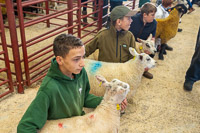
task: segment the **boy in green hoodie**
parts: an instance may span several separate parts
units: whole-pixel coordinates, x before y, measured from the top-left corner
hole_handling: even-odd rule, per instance
[[[90,89],[90,86],[86,71],[85,72],[84,65],[85,47],[82,43],[80,39],[73,36],[74,35],[61,34],[55,38],[53,45],[53,51],[55,55],[51,62],[51,66],[45,78],[44,78],[36,97],[31,104],[25,113],[18,125],[17,130],[18,133],[35,133],[44,126],[46,120],[51,120],[55,119],[68,118],[74,116],[79,116],[84,114],[83,107],[94,108],[101,103],[102,97],[98,97],[89,93]]]

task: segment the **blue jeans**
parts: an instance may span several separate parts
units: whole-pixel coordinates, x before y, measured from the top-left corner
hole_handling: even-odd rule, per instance
[[[192,58],[192,60],[190,66],[187,71],[186,74],[185,79],[187,82],[191,82],[193,83],[199,80],[200,80],[200,26],[199,29],[197,37],[195,52]]]
[[[193,3],[190,2],[190,0],[186,0],[189,6],[189,8],[192,8]]]

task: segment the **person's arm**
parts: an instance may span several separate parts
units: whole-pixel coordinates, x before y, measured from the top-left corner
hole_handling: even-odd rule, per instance
[[[98,50],[98,34],[92,41],[85,45],[85,56],[87,57],[93,53],[94,53],[97,48]]]
[[[154,25],[153,29],[151,33],[152,35],[152,39],[156,40],[155,39],[156,31],[157,26],[157,22],[154,18]]]
[[[99,97],[89,93],[90,89],[89,81],[88,80],[87,87],[85,95],[85,100],[84,107],[91,108],[96,108],[101,102],[103,98],[104,97]]]
[[[17,128],[17,133],[37,133],[37,130],[41,129],[44,125],[46,122],[48,114],[49,103],[49,99],[47,95],[46,94],[42,92],[38,92],[38,93],[36,97],[28,108],[24,115],[20,121]]]

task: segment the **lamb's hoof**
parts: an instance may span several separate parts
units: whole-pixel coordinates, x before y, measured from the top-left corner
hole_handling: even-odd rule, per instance
[[[164,58],[163,54],[159,54],[159,60],[164,60]]]
[[[166,44],[166,45],[165,49],[171,51],[173,51],[173,48]]]
[[[180,28],[178,28],[178,32],[182,32],[182,29]]]

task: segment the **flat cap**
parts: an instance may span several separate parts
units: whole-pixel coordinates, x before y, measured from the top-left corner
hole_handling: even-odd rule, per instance
[[[130,10],[128,7],[124,6],[116,6],[111,12],[110,17],[112,21],[114,21],[121,18],[125,16],[133,16],[138,12],[136,11]]]

